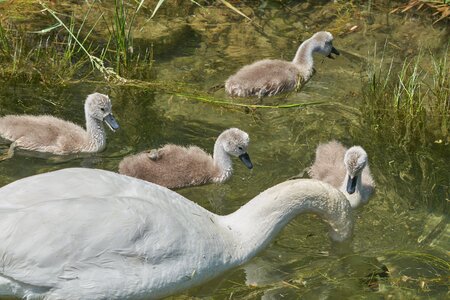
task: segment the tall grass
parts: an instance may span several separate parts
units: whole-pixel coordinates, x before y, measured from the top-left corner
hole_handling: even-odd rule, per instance
[[[16,78],[27,76],[45,82],[65,81],[87,76],[94,70],[99,72],[108,80],[126,81],[121,75],[127,72],[127,76],[134,71],[141,69],[140,65],[151,66],[152,53],[151,49],[146,49],[141,53],[134,53],[132,32],[135,19],[145,0],[136,1],[134,5],[122,0],[115,0],[113,10],[108,10],[99,2],[85,3],[86,10],[81,17],[59,13],[44,2],[39,0],[42,9],[56,24],[40,30],[31,32],[17,28],[10,30],[0,23],[0,61],[3,65],[0,72],[3,77]],[[101,32],[103,28],[107,28],[109,33],[106,37],[98,36],[94,39],[92,32]],[[97,15],[91,13],[94,8],[101,13]],[[104,17],[112,14],[112,18]],[[91,70],[85,67],[91,65]]]
[[[126,68],[129,63],[134,52],[132,31],[135,19],[144,2],[144,0],[138,2],[134,10],[127,8],[123,0],[114,0],[114,14],[113,21],[111,24],[104,18],[105,21],[108,25],[108,29],[110,33],[110,40],[115,46],[115,58],[116,72],[120,74],[122,66]]]
[[[0,24],[0,50],[2,54],[7,55],[9,54],[10,50],[9,41],[6,32],[1,23]]]
[[[57,21],[59,25],[63,27],[79,48],[79,51],[83,53],[89,60],[93,68],[101,72],[104,76],[104,77],[109,79],[112,78],[123,81],[124,79],[114,71],[111,67],[107,67],[103,59],[105,55],[105,50],[101,52],[101,58],[91,53],[95,50],[91,51],[90,47],[85,44],[88,37],[85,37],[82,41],[79,37],[77,33],[63,22],[61,18],[59,18],[56,12],[45,5],[44,3],[40,2],[45,11],[46,11]],[[89,33],[93,31],[95,26],[90,29]]]
[[[90,62],[82,52],[82,46],[86,51],[91,48],[90,44],[85,46],[87,39],[91,32],[90,30],[82,40],[81,37],[81,31],[84,25],[85,19],[77,28],[75,17],[71,14],[66,29],[74,34],[62,35],[59,32],[51,36],[48,32],[55,31],[63,26],[59,23],[38,31],[30,32],[25,32],[19,28],[7,29],[0,22],[0,60],[1,66],[0,74],[3,78],[16,79],[25,78],[30,81],[35,79],[44,83],[50,83],[54,84],[58,82],[70,80],[80,76],[80,72]]]
[[[38,5],[42,6],[42,11],[55,21],[55,25],[31,33],[19,30],[13,34],[0,25],[0,59],[11,62],[7,67],[0,70],[0,74],[11,78],[23,76],[35,77],[44,82],[54,82],[55,78],[60,81],[83,77],[94,71],[99,71],[101,75],[109,81],[114,80],[125,82],[125,78],[132,79],[147,77],[151,76],[150,70],[153,57],[152,49],[135,49],[133,42],[133,33],[136,29],[135,22],[140,11],[144,4],[144,0],[125,1],[121,0],[114,0],[114,6],[106,6],[101,1],[85,1],[83,6],[87,11],[82,13],[81,18],[73,13],[69,15],[58,12],[58,5],[38,0]],[[150,18],[153,18],[158,10],[165,1],[159,0]],[[109,34],[92,37],[91,32],[104,32],[105,27]],[[237,9],[226,1],[221,2],[226,5],[239,13]],[[86,72],[86,66],[91,64],[91,72]],[[98,14],[90,13],[94,8]],[[197,1],[191,0],[191,2],[200,5]]]
[[[384,147],[382,152],[385,157],[378,162],[384,173],[396,176],[396,190],[410,200],[412,209],[418,205],[425,205],[430,210],[448,213],[448,149],[450,142],[449,130],[450,110],[450,79],[448,59],[449,48],[439,54],[431,54],[426,51],[422,51],[416,56],[405,59],[401,62],[397,62],[393,59],[386,60],[384,56],[385,50],[379,55],[375,52],[368,60],[367,72],[363,78],[363,94],[362,121],[366,135],[370,136],[374,144]]]
[[[434,55],[425,56],[424,51],[415,57],[405,59],[402,64],[395,64],[393,58],[387,63],[382,54],[380,58],[376,53],[369,60],[366,76],[363,83],[364,107],[365,120],[375,129],[382,128],[394,133],[396,140],[400,143],[405,145],[419,141],[423,143],[435,142],[440,143],[449,143],[448,132],[450,90],[447,55],[448,57],[448,49],[439,58]]]

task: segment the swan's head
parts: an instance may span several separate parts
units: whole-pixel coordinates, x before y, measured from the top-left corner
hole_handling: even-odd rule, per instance
[[[316,33],[310,38],[315,42],[316,45],[314,49],[316,53],[317,52],[318,52],[330,58],[334,58],[331,54],[340,55],[339,51],[335,48],[334,48],[332,43],[333,41],[333,35],[329,32],[325,31],[321,31]]]
[[[108,96],[103,94],[97,93],[93,93],[88,96],[85,103],[85,110],[87,115],[94,118],[105,122],[112,131],[118,130],[119,126],[112,113],[112,105],[110,100]]]
[[[368,162],[368,158],[367,154],[363,148],[359,146],[353,146],[346,151],[344,158],[344,162],[348,177],[347,185],[346,189],[349,194],[354,194],[358,178],[360,178],[363,170],[366,166]]]
[[[239,157],[239,158],[244,164],[247,168],[252,169],[253,165],[247,152],[250,140],[249,139],[249,135],[245,132],[237,128],[231,128],[224,131],[218,138],[219,144],[220,142],[225,152],[233,156]]]

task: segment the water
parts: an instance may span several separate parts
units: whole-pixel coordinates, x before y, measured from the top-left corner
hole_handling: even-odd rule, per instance
[[[425,19],[410,18],[378,12],[369,18],[362,14],[348,20],[349,24],[341,25],[336,21],[318,22],[319,16],[326,16],[336,9],[333,5],[323,7],[306,5],[276,7],[269,1],[268,6],[254,10],[252,16],[261,27],[247,23],[226,8],[192,9],[185,11],[188,29],[184,28],[170,44],[155,44],[155,61],[151,75],[154,80],[188,83],[202,92],[222,82],[244,64],[266,57],[292,59],[301,40],[308,38],[308,32],[341,26],[358,25],[356,32],[336,35],[334,45],[342,54],[335,60],[315,56],[316,74],[301,92],[273,99],[264,99],[262,104],[303,103],[323,101],[329,104],[304,108],[248,110],[222,107],[191,100],[166,91],[83,82],[54,87],[5,81],[0,92],[0,114],[53,114],[80,124],[84,124],[83,103],[87,94],[96,91],[109,94],[113,102],[113,111],[121,126],[117,133],[108,132],[108,147],[103,153],[62,158],[19,151],[12,159],[0,163],[0,186],[30,175],[68,167],[90,167],[116,171],[119,161],[126,155],[169,143],[197,145],[211,152],[216,137],[226,128],[237,127],[249,133],[251,140],[249,152],[255,168],[250,171],[238,161],[234,160],[235,173],[226,184],[215,184],[178,190],[181,194],[214,212],[224,214],[232,212],[262,191],[300,173],[313,162],[315,149],[320,142],[336,139],[348,146],[358,144],[366,148],[377,188],[369,204],[356,212],[356,225],[350,249],[344,250],[330,241],[326,234],[326,226],[315,216],[300,216],[288,225],[270,246],[247,264],[231,271],[201,286],[172,297],[177,300],[192,297],[215,299],[339,299],[346,298],[393,299],[444,298],[448,295],[449,259],[448,193],[450,153],[447,142],[413,146],[413,149],[406,149],[395,143],[392,131],[376,132],[365,123],[362,105],[361,84],[367,53],[389,41],[386,56],[391,55],[396,48],[404,49],[405,56],[424,46],[436,52],[445,46],[447,31]],[[181,18],[168,8],[159,15],[160,19]],[[219,99],[228,99],[222,90],[213,94]],[[240,99],[234,101],[249,103],[257,100]],[[0,149],[7,149],[7,144],[2,143]],[[365,7],[354,8],[360,13]]]

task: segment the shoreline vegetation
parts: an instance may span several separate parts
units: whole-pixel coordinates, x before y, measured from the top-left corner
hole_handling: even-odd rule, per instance
[[[450,105],[450,76],[448,72],[450,66],[448,61],[450,42],[441,56],[437,57],[431,53],[420,52],[416,55],[409,58],[405,58],[402,62],[395,64],[393,58],[387,61],[382,52],[381,57],[374,51],[373,57],[369,57],[366,68],[366,74],[363,78],[363,84],[364,114],[366,119],[374,130],[388,130],[393,127],[398,129],[394,131],[398,144],[407,145],[419,142],[422,144],[433,143],[446,145],[450,143],[449,131]]]
[[[52,9],[49,3],[42,1],[32,4],[26,1],[0,4],[28,8],[37,20],[27,27],[22,26],[23,21],[15,24],[4,17],[0,22],[0,78],[5,81],[15,80],[46,85],[63,85],[82,82],[97,82],[112,86],[123,85],[146,89],[150,88],[183,97],[188,100],[203,102],[226,107],[243,108],[250,110],[261,108],[284,108],[303,107],[311,105],[336,105],[336,102],[286,103],[278,105],[264,105],[260,103],[238,103],[233,100],[219,98],[210,93],[199,91],[194,85],[184,82],[155,81],[152,71],[154,56],[152,44],[142,49],[135,44],[133,33],[136,33],[137,15],[142,11],[151,16],[146,23],[161,12],[167,3],[163,0],[159,0],[153,8],[143,0],[128,3],[121,0],[115,0],[112,8],[105,8],[94,1],[74,8],[66,5]],[[448,44],[447,50],[440,54],[426,54],[427,49],[423,49],[414,57],[405,59],[403,64],[397,65],[391,63],[385,74],[381,61],[380,66],[368,63],[366,69],[368,75],[363,85],[362,93],[365,105],[371,108],[368,113],[382,121],[390,124],[393,120],[400,125],[406,121],[405,135],[425,135],[424,118],[437,115],[438,121],[426,123],[438,124],[443,137],[443,143],[448,144],[449,79],[446,72],[448,51]],[[443,14],[437,21],[448,22],[448,6],[443,6],[435,1],[412,1],[399,6],[390,13],[408,12],[415,8],[420,11],[425,6]],[[349,4],[337,2],[336,11],[336,27],[348,19],[349,12],[356,9],[352,0]],[[222,0],[219,5],[250,22],[255,18],[251,11],[241,9],[229,2]],[[188,11],[194,7],[207,8],[208,3],[192,1],[192,7],[183,8]],[[29,26],[38,27],[33,23],[50,24],[43,29],[37,28],[30,30]],[[370,0],[366,7],[369,12],[374,8]],[[393,74],[397,72],[396,67],[400,73],[397,79]]]

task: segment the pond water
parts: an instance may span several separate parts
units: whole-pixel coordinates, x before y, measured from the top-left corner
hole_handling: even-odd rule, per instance
[[[178,15],[175,8],[163,8],[152,22],[163,24],[184,24],[174,40],[154,45],[154,62],[148,80],[187,83],[194,89],[205,92],[224,81],[242,65],[264,58],[292,59],[300,42],[319,30],[336,31],[334,45],[342,54],[334,60],[315,55],[316,74],[300,92],[270,99],[229,99],[221,89],[210,96],[240,103],[278,104],[324,102],[320,105],[282,109],[246,109],[219,106],[188,99],[183,94],[153,88],[131,87],[84,81],[57,86],[8,81],[1,82],[0,97],[0,114],[51,114],[80,124],[84,123],[83,105],[86,95],[96,91],[109,94],[113,102],[113,111],[122,128],[115,133],[109,131],[107,149],[100,154],[71,157],[58,157],[18,151],[13,158],[0,163],[0,186],[24,177],[57,169],[79,166],[117,171],[118,163],[124,156],[168,143],[197,145],[211,152],[216,137],[226,128],[237,127],[249,133],[251,140],[249,152],[255,167],[251,171],[234,159],[235,172],[228,182],[178,190],[181,194],[218,214],[230,214],[263,190],[299,174],[313,162],[315,149],[319,143],[335,139],[348,146],[361,144],[368,153],[371,170],[377,185],[376,192],[367,205],[356,211],[356,225],[349,249],[343,249],[329,240],[325,225],[315,216],[300,216],[288,225],[269,247],[248,263],[206,283],[172,298],[245,299],[361,299],[415,299],[419,298],[442,299],[448,296],[450,232],[448,221],[450,162],[448,136],[441,136],[441,142],[413,145],[407,149],[396,142],[392,131],[379,132],[368,126],[365,117],[361,90],[368,53],[387,44],[385,55],[399,61],[423,46],[440,55],[448,44],[448,28],[432,24],[431,20],[390,14],[376,8],[368,15],[366,7],[351,7],[344,11],[332,5],[311,5],[307,3],[286,5],[262,1],[251,10],[243,10],[254,19],[252,24],[225,7],[190,8]],[[327,17],[345,13],[356,14],[343,24]],[[136,39],[136,44],[145,45],[146,39]],[[0,150],[7,150],[8,144],[2,143]],[[137,19],[137,28],[145,22]]]

